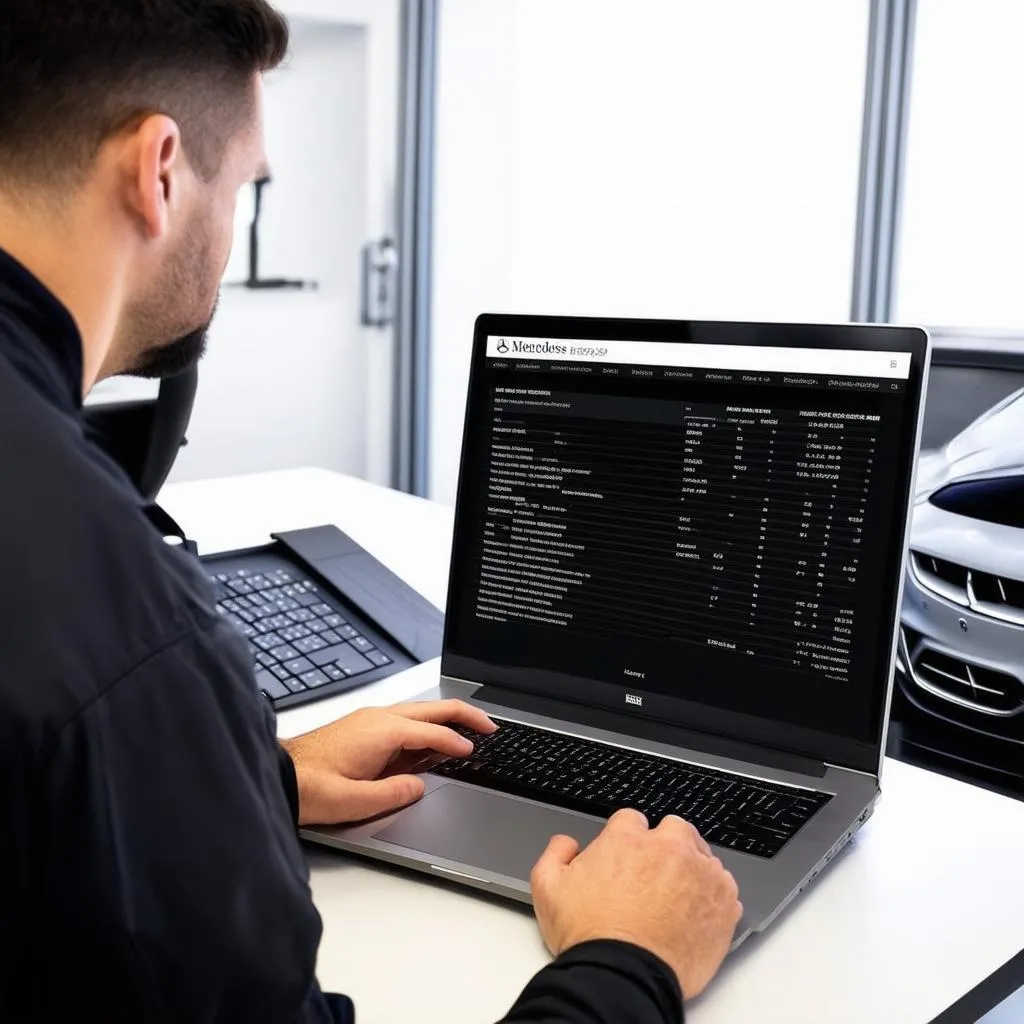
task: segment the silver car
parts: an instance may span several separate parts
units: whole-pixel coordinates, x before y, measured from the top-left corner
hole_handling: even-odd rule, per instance
[[[934,720],[937,728],[957,726],[1005,751],[1024,776],[1024,724],[1024,388],[989,410],[938,451],[923,454],[919,463],[909,564],[904,593],[898,679],[901,693],[918,714]]]

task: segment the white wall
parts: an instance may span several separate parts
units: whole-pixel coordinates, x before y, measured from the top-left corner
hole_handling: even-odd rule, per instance
[[[236,238],[206,356],[200,368],[200,384],[186,447],[174,467],[173,481],[316,464],[366,475],[367,351],[359,330],[359,246],[366,237],[366,180],[367,86],[365,29],[301,22],[296,26],[291,64],[269,76],[266,91],[266,142],[273,178],[264,195],[261,228],[261,276],[316,280],[318,292],[240,290],[230,285],[247,277],[249,202],[240,203]]]
[[[1024,131],[1019,127],[1021,99],[1024,94],[1024,67],[1019,54],[1024,32],[1024,5],[1018,0],[928,0],[918,7],[897,294],[897,315],[902,319],[937,326],[996,328],[1020,332],[1024,325]]]
[[[846,320],[850,303],[868,6],[863,0],[630,0],[445,0],[440,11],[429,488],[432,497],[451,502],[455,494],[473,320],[482,311],[755,319]]]

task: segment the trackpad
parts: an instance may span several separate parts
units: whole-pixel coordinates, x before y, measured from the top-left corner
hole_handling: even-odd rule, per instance
[[[419,803],[405,811],[395,823],[374,834],[373,838],[467,866],[498,873],[519,880],[528,880],[531,870],[553,835],[561,833],[573,836],[585,847],[601,830],[604,823],[569,813],[481,790],[452,784],[447,784],[432,791]]]

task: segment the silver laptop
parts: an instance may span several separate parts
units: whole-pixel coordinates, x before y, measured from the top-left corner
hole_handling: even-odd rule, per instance
[[[422,698],[459,697],[481,707],[502,727],[466,760],[433,764],[423,801],[394,815],[354,827],[304,830],[304,838],[528,902],[530,870],[553,833],[568,833],[586,845],[618,807],[637,807],[654,823],[672,812],[694,823],[737,879],[745,911],[733,943],[767,926],[858,832],[879,797],[909,518],[928,359],[928,336],[917,328],[611,320],[485,315],[476,326],[439,686]]]

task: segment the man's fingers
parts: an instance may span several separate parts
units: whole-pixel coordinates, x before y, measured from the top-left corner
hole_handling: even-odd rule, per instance
[[[396,717],[394,721],[391,741],[396,751],[430,751],[450,757],[467,757],[473,750],[472,742],[446,726]]]
[[[580,853],[579,843],[571,837],[564,835],[554,835],[535,866],[531,875],[531,882],[533,887],[543,886],[553,879],[556,874],[570,864]]]
[[[490,734],[496,731],[498,727],[483,711],[461,700],[450,699],[440,701],[407,703],[394,706],[390,709],[391,713],[410,720],[440,724],[450,723],[463,725],[481,734]]]
[[[630,831],[649,831],[649,824],[647,818],[640,811],[628,808],[624,808],[614,813],[608,820],[607,829]]]
[[[658,826],[657,831],[671,834],[692,843],[698,851],[708,857],[712,856],[711,848],[693,825],[677,815],[666,815]]]
[[[374,781],[357,781],[336,777],[331,788],[329,804],[337,809],[332,821],[324,822],[319,824],[337,824],[361,821],[400,809],[420,799],[426,789],[422,779],[408,775],[398,775]]]

